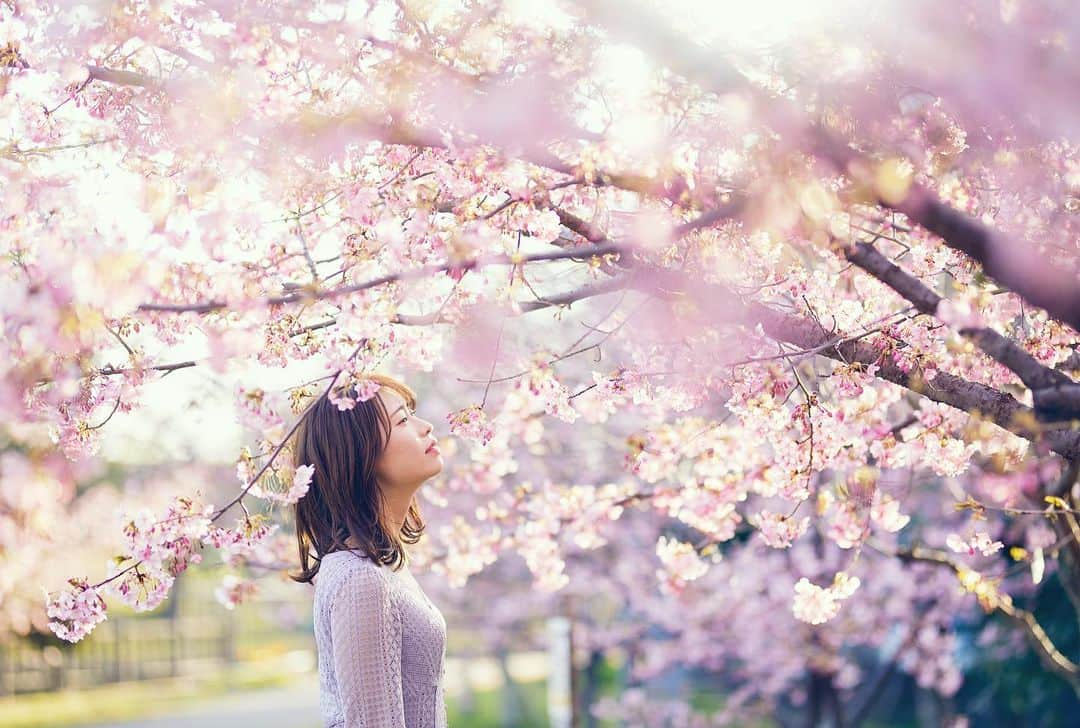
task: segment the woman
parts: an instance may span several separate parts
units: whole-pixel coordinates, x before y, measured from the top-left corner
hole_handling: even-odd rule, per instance
[[[385,375],[367,375],[379,387],[376,395],[360,402],[355,387],[342,387],[333,392],[340,403],[346,396],[356,403],[351,409],[341,409],[324,394],[302,413],[293,446],[294,464],[315,466],[310,489],[294,508],[302,572],[291,576],[295,581],[315,584],[313,612],[320,679],[320,708],[325,726],[356,728],[444,728],[447,723],[443,688],[446,624],[438,608],[428,599],[408,569],[407,544],[416,544],[425,528],[415,495],[422,483],[443,470],[431,423],[415,415],[416,396],[404,383]]]

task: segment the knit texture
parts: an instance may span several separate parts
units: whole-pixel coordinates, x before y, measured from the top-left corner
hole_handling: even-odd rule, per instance
[[[315,582],[313,610],[320,682],[320,709],[325,728],[446,728],[447,721],[443,685],[447,622],[437,607],[431,602],[406,566],[396,573],[388,567],[377,565],[360,552],[340,551],[323,556]]]

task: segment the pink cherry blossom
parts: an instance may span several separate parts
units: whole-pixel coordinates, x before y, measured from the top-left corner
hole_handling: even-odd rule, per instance
[[[810,517],[806,516],[799,519],[791,518],[784,514],[761,511],[755,515],[750,517],[750,522],[756,527],[764,542],[773,548],[788,548],[794,540],[803,534],[809,526]]]
[[[656,543],[656,553],[661,562],[663,568],[657,570],[657,575],[663,589],[675,592],[680,591],[686,583],[700,578],[708,571],[709,565],[698,553],[692,544],[662,536]]]
[[[217,527],[211,528],[203,538],[204,543],[219,549],[223,561],[230,566],[235,566],[241,563],[247,558],[254,556],[262,548],[269,537],[280,528],[280,524],[270,523],[266,517],[261,514],[237,519],[237,526],[233,529]]]
[[[835,575],[833,584],[825,589],[809,581],[806,577],[802,577],[795,585],[795,597],[792,609],[796,618],[810,624],[821,624],[832,619],[838,614],[841,601],[851,596],[860,585],[860,579],[849,575],[841,571]]]
[[[970,532],[966,538],[952,532],[945,538],[945,543],[952,551],[969,555],[980,553],[985,556],[990,556],[1003,548],[1003,542],[992,540],[989,534],[984,531]]]
[[[699,2],[655,18],[643,3],[588,2],[545,13],[388,4],[367,14],[306,2],[183,4],[182,12],[118,14],[25,0],[0,4],[0,117],[6,133],[0,148],[0,405],[6,413],[0,471],[0,633],[85,639],[105,616],[109,598],[143,611],[163,605],[180,574],[211,556],[237,569],[216,591],[225,610],[257,597],[258,573],[294,568],[295,546],[275,506],[310,498],[323,474],[289,464],[289,429],[313,396],[347,412],[376,394],[367,372],[391,368],[410,381],[463,448],[447,448],[445,468],[419,491],[430,528],[414,552],[440,597],[484,618],[476,641],[502,649],[523,623],[573,608],[575,648],[621,654],[631,683],[680,666],[723,682],[724,706],[710,717],[634,688],[597,708],[630,725],[704,726],[773,723],[782,708],[840,723],[863,684],[889,664],[957,711],[970,707],[969,662],[1028,651],[1023,620],[984,619],[977,611],[1036,604],[1051,575],[1076,579],[1076,567],[1056,549],[1071,493],[1056,486],[1080,447],[1067,385],[1077,372],[1076,238],[1080,235],[1080,165],[1071,58],[1078,27],[1064,2],[885,2],[868,14],[837,3],[795,4],[767,38]],[[217,413],[222,390],[247,443],[231,472],[174,463],[113,483],[118,458],[164,455],[196,417]],[[217,508],[184,491],[192,481],[228,485]],[[158,442],[129,436],[146,418],[169,418]],[[165,399],[169,386],[183,390],[183,410]],[[46,579],[66,587],[39,598]]]
[[[225,574],[220,585],[214,589],[215,599],[227,609],[232,610],[238,605],[257,595],[259,591],[259,585],[249,579],[245,579],[233,574]]]
[[[44,590],[47,607],[47,615],[51,620],[49,624],[50,629],[60,638],[74,643],[79,641],[99,623],[107,619],[105,601],[97,591],[89,586],[85,579],[71,578],[69,582],[73,588],[59,591],[55,596]]]
[[[446,418],[450,428],[450,432],[461,437],[478,442],[483,446],[494,437],[494,427],[488,420],[486,414],[479,405],[473,405],[452,413],[448,414]]]
[[[828,527],[827,534],[839,546],[846,549],[851,548],[862,541],[868,534],[868,518],[859,513],[857,509],[849,504],[842,504],[835,509],[833,517]]]
[[[935,315],[944,322],[950,324],[958,329],[965,328],[978,328],[985,325],[984,320],[968,301],[949,299],[942,299],[938,305]]]
[[[827,588],[823,588],[811,582],[804,576],[795,584],[795,598],[793,604],[793,612],[796,618],[810,624],[821,624],[835,617],[839,609],[839,605],[835,594]]]
[[[872,520],[885,531],[896,532],[904,528],[911,521],[910,516],[900,513],[900,503],[894,498],[877,490],[874,494],[870,512]]]
[[[125,572],[118,582],[111,584],[113,592],[117,594],[123,602],[137,611],[147,611],[155,609],[167,596],[175,580],[172,574],[149,563],[134,566],[131,570]]]

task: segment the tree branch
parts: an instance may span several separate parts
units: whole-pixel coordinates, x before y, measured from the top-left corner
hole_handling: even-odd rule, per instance
[[[406,271],[384,275],[364,282],[330,289],[307,288],[300,292],[266,298],[262,303],[268,306],[281,305],[304,301],[331,299],[393,282],[418,278],[445,271],[470,270],[489,265],[509,264],[606,255],[624,250],[623,246],[608,243],[598,245],[577,247],[569,250],[547,251],[526,255],[516,254],[496,254],[465,261],[423,266]],[[228,302],[216,300],[208,302],[189,304],[142,304],[137,307],[138,311],[207,313],[228,308]]]
[[[1002,428],[1033,441],[1045,436],[1053,450],[1070,460],[1080,457],[1080,431],[1030,425],[1037,422],[1034,410],[1023,405],[1011,395],[980,383],[972,382],[946,372],[938,372],[931,384],[915,378],[871,345],[854,338],[836,341],[812,319],[789,315],[759,303],[745,301],[724,286],[698,281],[682,272],[664,269],[649,269],[649,276],[640,278],[634,285],[656,292],[649,282],[662,284],[658,295],[669,295],[673,292],[691,292],[703,310],[716,313],[720,321],[741,320],[750,324],[759,323],[771,338],[796,345],[805,350],[818,352],[842,363],[859,362],[865,365],[876,364],[878,377],[965,412],[983,414]],[[914,304],[935,311],[940,297],[928,290],[920,291],[909,286],[910,280],[922,287],[919,281],[895,266],[896,272],[889,271],[887,276],[908,291]],[[566,225],[595,244],[608,241],[601,230],[563,211],[556,210]],[[1004,352],[1011,343],[1005,340],[1001,355],[1022,369],[1036,384],[1043,381],[1040,377],[1066,376],[1060,373],[1044,375],[1024,368],[1025,356],[1038,367],[1043,367],[1023,350]],[[871,247],[865,246],[869,249],[861,258],[866,264],[881,267],[879,258],[892,265]],[[720,217],[707,213],[700,218],[715,223]]]
[[[574,302],[607,293],[625,289],[632,276],[624,276],[619,278],[600,281],[584,285],[566,293],[548,296],[539,301],[522,301],[515,304],[525,313],[555,306],[569,305]],[[439,311],[429,314],[414,315],[404,314],[395,314],[389,321],[395,325],[422,326],[438,323],[454,323],[451,319],[444,318]],[[146,369],[169,372],[177,369],[198,366],[195,360],[177,363],[151,366]],[[330,327],[337,324],[336,319],[331,319],[303,327],[289,334],[295,336],[310,331]],[[133,370],[133,368],[117,368],[110,366],[99,370],[95,373],[105,376],[122,374]],[[49,380],[42,380],[39,384],[48,383]]]
[[[669,270],[653,270],[651,279],[662,284],[657,295],[690,293],[701,310],[718,316],[719,320],[738,321],[751,325],[760,323],[765,333],[772,338],[808,349],[819,347],[823,355],[841,362],[859,362],[865,365],[877,364],[877,377],[904,387],[929,398],[969,413],[978,413],[1008,431],[1036,442],[1043,436],[1054,451],[1069,459],[1080,457],[1080,433],[1066,428],[1054,428],[1037,423],[1032,409],[1023,405],[1009,394],[980,383],[969,381],[946,372],[938,372],[931,383],[905,371],[871,344],[852,339],[825,349],[830,337],[813,319],[790,315],[759,303],[742,301],[724,286],[695,280],[681,272]]]
[[[912,183],[902,200],[891,200],[879,196],[879,204],[903,214],[909,219],[938,236],[946,245],[967,255],[979,263],[986,274],[1030,303],[1044,309],[1053,317],[1080,331],[1080,284],[1075,276],[1058,267],[1039,263],[1036,250],[1004,235],[968,215],[945,205],[932,191],[917,183]],[[818,154],[827,158],[847,173],[865,181],[876,165],[862,158],[845,143],[832,137],[820,128],[815,128]]]
[[[1017,626],[1024,630],[1029,642],[1046,668],[1067,681],[1076,693],[1080,697],[1080,666],[1060,652],[1032,613],[1015,605],[1009,595],[997,591],[996,587],[987,583],[984,577],[955,562],[944,552],[919,546],[899,549],[891,554],[906,562],[925,562],[952,569],[963,584],[978,595],[983,606],[989,611],[998,610]],[[884,553],[890,553],[879,548]]]
[[[388,144],[398,144],[420,148],[447,148],[445,138],[436,130],[414,126],[397,117],[375,116],[360,109],[340,116],[329,116],[308,112],[298,119],[293,130],[285,136],[295,138],[328,135],[332,136],[356,134]],[[530,139],[529,144],[522,150],[521,157],[533,164],[564,174],[578,178],[581,183],[616,187],[641,194],[658,196],[676,201],[687,191],[682,180],[594,169],[585,177],[580,177],[577,169]],[[159,79],[135,72],[90,66],[88,80],[97,80],[115,84],[166,90],[173,81]],[[488,140],[480,139],[478,143],[491,144]]]
[[[133,86],[156,89],[165,89],[167,81],[155,78],[140,73],[94,66],[87,66],[89,80],[95,80],[118,85]]]
[[[1033,393],[1034,412],[1037,417],[1045,421],[1080,418],[1080,386],[1064,373],[1044,365],[1025,350],[989,327],[959,328],[959,333],[971,340],[988,355],[1015,373]],[[847,259],[890,287],[917,307],[921,312],[934,316],[942,299],[939,295],[885,257],[871,244],[861,242],[853,246],[845,246],[844,253]],[[1071,410],[1070,403],[1075,404]]]
[[[876,165],[825,128],[805,118],[805,114],[794,102],[782,97],[769,96],[754,86],[723,57],[705,52],[675,32],[660,14],[633,2],[628,9],[627,3],[610,0],[579,0],[578,4],[597,22],[613,34],[627,39],[647,52],[659,63],[672,69],[717,95],[738,89],[751,94],[782,123],[805,134],[819,156],[831,161],[846,173],[862,177],[868,189],[875,190],[871,177]],[[946,205],[929,190],[918,184],[912,184],[903,200],[878,199],[881,205],[899,212],[941,238],[945,244],[966,254],[980,263],[987,274],[1031,303],[1043,308],[1054,317],[1080,331],[1080,289],[1076,277],[1053,267],[1031,262],[1035,252],[973,218]]]

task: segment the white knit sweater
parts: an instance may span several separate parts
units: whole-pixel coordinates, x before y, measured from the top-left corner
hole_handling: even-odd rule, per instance
[[[439,610],[429,599],[406,566],[396,573],[387,566],[378,566],[359,551],[340,551],[324,555],[315,582],[313,610],[320,682],[320,709],[325,728],[447,728],[443,685],[447,622]]]

